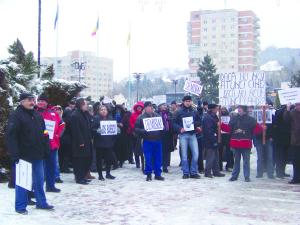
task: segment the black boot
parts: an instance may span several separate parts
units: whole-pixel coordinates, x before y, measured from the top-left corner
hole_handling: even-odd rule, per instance
[[[146,181],[152,181],[152,175],[150,174],[148,174],[146,178]]]
[[[103,181],[105,180],[102,174],[103,173],[99,173],[99,175],[98,180]]]
[[[113,176],[109,173],[106,174],[106,179],[111,179],[112,180],[116,178],[116,177]]]

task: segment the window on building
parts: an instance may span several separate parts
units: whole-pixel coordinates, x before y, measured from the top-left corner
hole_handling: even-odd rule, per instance
[[[207,32],[209,30],[206,28],[204,28],[204,32]]]

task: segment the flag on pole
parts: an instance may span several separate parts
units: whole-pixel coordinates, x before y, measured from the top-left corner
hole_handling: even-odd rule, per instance
[[[99,16],[97,20],[96,26],[93,31],[92,34],[92,36],[95,36],[96,35],[99,28]]]
[[[54,23],[54,30],[55,30],[57,25],[59,13],[59,6],[57,1],[57,9]]]
[[[131,33],[129,31],[127,41],[127,46],[131,45],[130,44],[131,38]]]

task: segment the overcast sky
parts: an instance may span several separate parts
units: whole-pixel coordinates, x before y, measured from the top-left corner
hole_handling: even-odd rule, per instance
[[[119,80],[128,76],[128,55],[127,38],[129,30],[129,24],[131,24],[131,72],[145,72],[162,68],[187,68],[188,57],[187,44],[187,23],[190,11],[202,9],[216,10],[225,8],[225,0],[59,0],[58,43],[58,56],[63,56],[72,50],[85,50],[97,52],[97,38],[90,36],[96,24],[98,11],[100,20],[99,35],[99,56],[108,57],[114,59],[114,80]],[[269,46],[300,48],[300,31],[298,24],[300,20],[300,0],[227,0],[227,7],[239,10],[253,10],[260,19],[261,31],[261,48],[263,49]],[[0,0],[0,60],[7,57],[7,46],[19,37],[27,51],[33,51],[36,57],[37,51],[38,0]],[[42,0],[42,32],[41,57],[56,56],[56,32],[54,28],[54,21],[56,10],[57,0]],[[143,8],[142,2],[146,3]]]

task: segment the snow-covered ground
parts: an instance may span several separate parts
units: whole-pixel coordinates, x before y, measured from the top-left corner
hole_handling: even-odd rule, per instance
[[[245,183],[242,175],[237,182],[232,183],[228,181],[231,174],[227,173],[225,178],[208,179],[203,177],[199,180],[181,180],[181,170],[178,167],[178,151],[173,153],[172,166],[169,174],[164,174],[166,181],[158,181],[146,182],[143,174],[132,165],[125,164],[124,168],[112,172],[117,178],[116,180],[103,182],[96,180],[92,181],[90,185],[84,186],[74,184],[73,175],[61,175],[65,183],[56,185],[63,190],[61,194],[47,193],[48,203],[55,205],[55,211],[51,212],[40,211],[31,206],[27,207],[30,214],[26,216],[18,215],[14,212],[14,190],[7,189],[7,184],[0,184],[0,225],[76,225],[89,224],[154,225],[158,224],[175,225],[208,224],[229,225],[290,224],[300,224],[300,186],[287,185],[288,179],[269,180],[265,178],[259,180],[255,178],[255,149],[252,154],[251,165],[252,169],[251,174],[252,182]],[[290,165],[287,172],[291,173]]]

